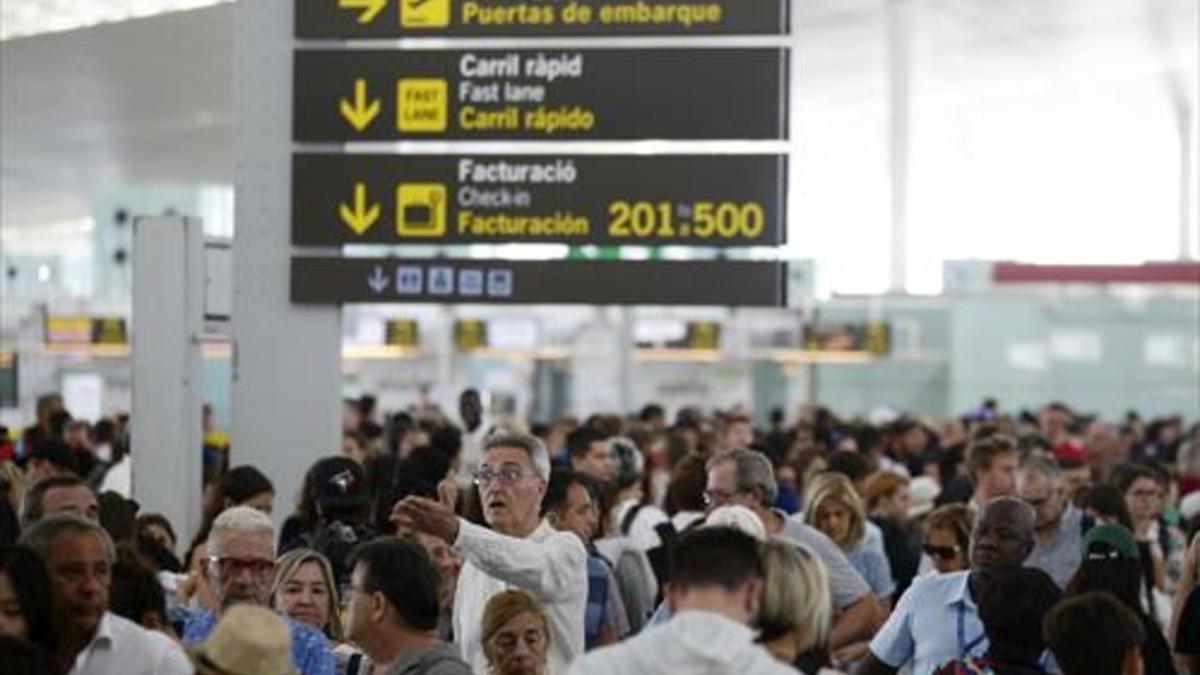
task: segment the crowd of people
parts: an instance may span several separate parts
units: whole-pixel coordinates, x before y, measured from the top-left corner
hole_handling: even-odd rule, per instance
[[[480,391],[466,390],[451,413],[426,403],[383,415],[370,395],[344,402],[342,446],[311,465],[301,486],[277,486],[260,468],[242,463],[206,413],[202,525],[191,533],[133,501],[127,415],[91,423],[73,419],[54,394],[39,399],[35,425],[0,436],[0,665],[6,674],[425,675],[644,675],[816,673],[946,675],[1159,675],[1200,673],[1200,424],[1176,418],[1106,420],[1055,402],[1033,411],[1007,411],[991,400],[961,416],[938,421],[894,414],[844,420],[823,407],[771,412],[768,424],[757,428],[749,411],[646,406],[635,414],[600,414],[530,425],[490,416]]]

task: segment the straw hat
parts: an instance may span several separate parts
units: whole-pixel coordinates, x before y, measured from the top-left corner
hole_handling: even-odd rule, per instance
[[[192,655],[200,673],[216,672],[225,675],[295,675],[296,671],[291,662],[291,639],[288,625],[284,619],[265,607],[250,605],[236,605],[226,611],[210,636],[196,648]]]

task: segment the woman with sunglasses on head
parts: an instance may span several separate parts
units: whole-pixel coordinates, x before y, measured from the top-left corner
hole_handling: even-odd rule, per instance
[[[969,543],[973,520],[970,510],[962,504],[947,504],[936,509],[927,516],[924,525],[923,551],[930,558],[937,573],[944,574],[968,569],[970,564],[969,555]]]

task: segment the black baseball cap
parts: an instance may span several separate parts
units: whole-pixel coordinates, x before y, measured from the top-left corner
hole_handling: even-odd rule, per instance
[[[368,503],[370,499],[370,490],[366,482],[365,473],[358,463],[346,457],[328,457],[320,460],[313,466],[313,474],[316,491],[315,497],[318,504],[329,507],[347,507],[358,506]]]

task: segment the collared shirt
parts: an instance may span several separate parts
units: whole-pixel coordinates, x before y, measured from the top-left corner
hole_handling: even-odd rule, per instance
[[[834,609],[840,611],[871,594],[871,589],[864,578],[851,564],[840,548],[822,532],[805,524],[797,517],[788,517],[783,511],[775,511],[783,520],[783,527],[775,536],[805,548],[821,560],[824,564],[828,573],[829,583]]]
[[[464,560],[455,595],[454,622],[455,640],[464,658],[476,673],[487,673],[488,669],[481,642],[482,617],[488,600],[499,592],[512,588],[528,590],[543,603],[550,621],[551,643],[548,662],[552,673],[560,673],[584,651],[584,620],[587,595],[587,551],[574,533],[556,531],[545,521],[526,539],[509,537],[460,519],[458,535],[454,547]]]
[[[472,675],[470,668],[459,656],[453,646],[446,644],[440,644],[435,646],[413,651],[405,655],[388,668],[384,675]]]
[[[591,652],[573,664],[566,675],[706,675],[712,673],[739,675],[796,675],[796,671],[777,661],[762,647],[754,643],[755,632],[745,625],[715,613],[695,611],[682,611],[665,624],[647,628],[640,633],[620,643]]]
[[[289,627],[292,649],[292,662],[302,675],[334,675],[336,670],[336,660],[331,645],[323,633],[284,615]],[[184,628],[182,639],[185,645],[192,645],[207,639],[217,624],[217,617],[210,610],[204,610],[190,616]]]
[[[1082,513],[1072,505],[1068,504],[1052,537],[1048,540],[1038,540],[1031,554],[1024,563],[1025,566],[1039,569],[1047,573],[1060,588],[1065,588],[1081,564]]]
[[[870,651],[882,662],[897,669],[912,662],[912,675],[931,675],[939,665],[951,660],[985,656],[989,644],[968,587],[969,571],[962,571],[916,578],[886,622],[870,643]]]
[[[102,619],[92,640],[76,656],[69,675],[190,675],[194,669],[188,657],[176,643],[164,634],[147,630],[128,620],[110,612],[106,612]]]

